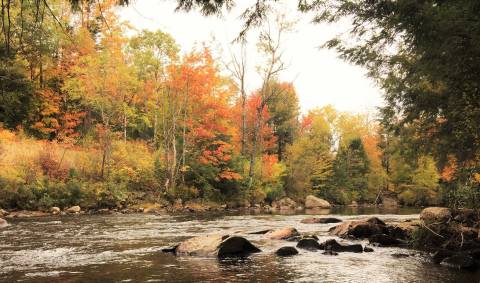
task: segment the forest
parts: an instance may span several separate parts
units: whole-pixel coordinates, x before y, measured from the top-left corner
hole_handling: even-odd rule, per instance
[[[271,28],[261,30],[257,39],[257,51],[265,61],[258,62],[257,75],[261,80],[255,91],[247,93],[245,75],[248,55],[244,48],[227,62],[221,60],[212,46],[201,44],[186,53],[171,35],[162,31],[136,30],[117,16],[119,1],[2,0],[0,46],[0,207],[33,210],[79,205],[86,208],[110,208],[126,204],[185,201],[243,204],[266,204],[286,196],[298,201],[312,194],[339,205],[359,204],[380,204],[385,197],[395,198],[404,206],[444,205],[454,207],[478,207],[480,199],[480,76],[480,25],[478,19],[479,4],[474,1],[421,1],[424,5],[411,1],[362,1],[342,5],[342,1],[299,1],[299,10],[315,14],[316,22],[336,22],[347,16],[353,19],[352,34],[359,38],[355,44],[337,37],[325,43],[324,47],[336,50],[342,59],[366,68],[369,76],[383,89],[386,104],[376,113],[349,113],[327,106],[302,113],[294,82],[282,81],[279,76],[288,67],[282,55],[282,36],[291,31],[291,24],[278,15]],[[232,1],[179,1],[180,10],[197,9],[208,15],[226,10]],[[270,1],[257,1],[257,10],[244,14],[246,25],[235,45],[242,45],[241,35],[265,19]],[[410,14],[413,5],[419,12]]]

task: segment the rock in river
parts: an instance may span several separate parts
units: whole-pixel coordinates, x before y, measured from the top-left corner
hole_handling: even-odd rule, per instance
[[[441,207],[430,207],[423,209],[421,213],[420,214],[420,219],[426,222],[437,222],[435,221],[442,222],[447,222],[452,216],[451,210],[449,208]]]
[[[388,233],[387,227],[384,222],[379,219],[375,217],[373,217],[366,220],[352,221],[347,221],[330,229],[330,234],[344,238],[350,237],[357,238],[367,238],[373,235],[380,234],[384,234]]]
[[[303,239],[302,239],[298,242],[296,247],[299,248],[313,251],[317,250],[322,249],[322,247],[315,239],[311,238],[305,238]]]
[[[293,247],[288,246],[286,247],[282,247],[278,249],[275,253],[278,256],[291,256],[295,255],[299,253],[298,250]]]
[[[66,211],[69,213],[79,213],[81,210],[80,206],[73,206],[69,208]]]
[[[1,218],[0,219],[0,228],[4,228],[4,227],[8,226],[8,222],[5,220]]]
[[[209,235],[203,236],[194,237],[182,242],[174,248],[164,250],[164,252],[173,252],[177,255],[200,256],[214,256],[218,257],[239,256],[247,255],[251,253],[261,252],[261,251],[246,239],[238,236],[220,235]]]
[[[335,240],[334,239],[330,239],[321,244],[322,248],[326,250],[326,251],[341,252],[347,252],[362,253],[363,249],[362,245],[358,244],[348,245],[343,245],[339,243]]]
[[[462,254],[457,254],[446,258],[441,261],[441,265],[442,265],[453,268],[460,269],[473,269],[477,267],[477,265],[474,259],[470,255]]]
[[[335,218],[327,217],[323,217],[325,218],[307,218],[302,220],[301,223],[308,224],[320,224],[337,223],[342,222],[342,220]]]
[[[271,231],[265,234],[265,237],[269,239],[280,240],[285,240],[289,238],[295,237],[300,235],[298,231],[294,228],[293,227],[289,227],[283,229]]]
[[[376,234],[369,237],[369,241],[372,245],[372,243],[378,244],[381,246],[392,246],[401,245],[402,243],[401,241],[391,236],[384,234]]]
[[[51,214],[56,215],[60,213],[61,211],[62,210],[58,207],[51,207],[49,211],[50,211]]]
[[[306,198],[305,203],[305,208],[308,209],[326,209],[331,208],[331,206],[329,202],[323,199],[319,198],[316,197],[312,195],[308,195]]]

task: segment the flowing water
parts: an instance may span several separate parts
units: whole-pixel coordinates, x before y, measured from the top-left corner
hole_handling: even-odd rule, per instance
[[[328,229],[337,224],[300,224],[302,218],[311,217],[304,214],[288,215],[225,213],[216,214],[161,216],[137,214],[125,215],[84,215],[10,220],[11,225],[0,231],[0,282],[216,282],[480,282],[480,273],[454,270],[432,264],[424,254],[408,249],[374,247],[374,253],[341,253],[337,256],[324,255],[320,252],[300,251],[300,255],[279,259],[272,253],[281,246],[295,245],[295,242],[266,240],[263,235],[252,235],[247,233],[262,230],[294,226],[301,232],[317,233],[321,241],[332,238],[328,233]],[[160,252],[163,247],[191,237],[210,233],[241,234],[261,248],[262,252],[243,259],[223,259],[191,257],[178,257]],[[374,215],[388,222],[396,222],[418,217],[418,211],[400,210],[389,212],[371,209],[347,210],[330,211],[330,216],[344,219],[359,219]],[[394,253],[410,254],[405,258],[392,257]],[[365,241],[355,241],[365,245]]]

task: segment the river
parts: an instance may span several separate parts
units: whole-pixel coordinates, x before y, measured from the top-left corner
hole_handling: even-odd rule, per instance
[[[421,252],[399,248],[386,248],[374,247],[374,253],[341,253],[337,256],[324,255],[320,252],[300,251],[300,255],[284,258],[276,257],[273,252],[281,246],[295,245],[295,242],[265,240],[263,235],[249,235],[248,232],[294,226],[301,232],[309,232],[317,234],[321,241],[332,238],[328,233],[328,229],[337,224],[301,224],[301,220],[310,216],[303,214],[288,215],[256,214],[228,212],[207,214],[163,216],[137,214],[119,215],[83,215],[20,219],[10,219],[11,225],[0,231],[0,282],[217,282],[431,282],[480,282],[480,273],[454,270],[430,263],[427,256]],[[180,257],[162,253],[163,247],[194,236],[220,232],[227,234],[241,233],[263,251],[247,258],[218,260],[214,258]],[[418,210],[399,209],[392,211],[373,209],[341,209],[330,211],[330,216],[346,220],[376,216],[388,223],[418,218]],[[400,258],[392,257],[396,253],[410,254],[410,257]],[[365,241],[355,241],[365,245]]]

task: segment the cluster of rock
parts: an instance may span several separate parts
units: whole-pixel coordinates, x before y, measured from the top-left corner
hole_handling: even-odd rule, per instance
[[[478,210],[470,209],[451,209],[443,207],[431,207],[423,210],[420,215],[421,225],[416,241],[416,244],[428,250],[433,251],[432,258],[434,262],[443,265],[460,269],[475,269],[480,267],[480,215]]]

